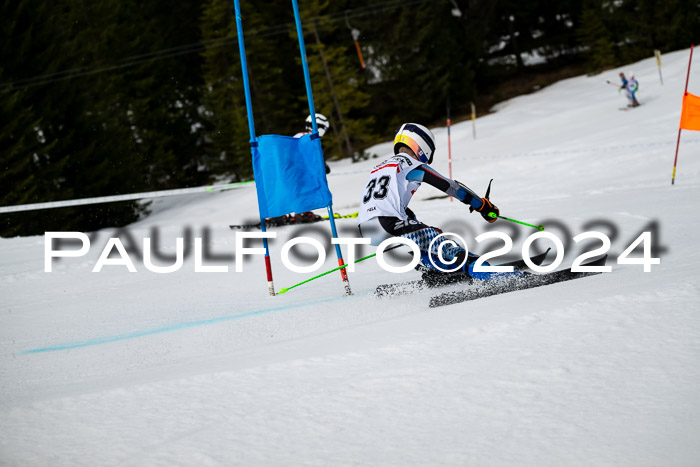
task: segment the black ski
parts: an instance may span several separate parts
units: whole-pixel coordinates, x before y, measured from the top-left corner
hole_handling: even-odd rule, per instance
[[[330,219],[328,216],[324,216],[304,217],[300,219],[296,216],[285,215],[279,217],[266,219],[266,228],[277,227],[289,225],[302,225],[320,222]],[[229,225],[230,230],[261,230],[261,222],[257,223]],[[333,215],[335,219],[352,218],[357,217],[357,213],[342,215],[337,213]]]
[[[430,298],[429,304],[431,308],[464,302],[504,293],[528,289],[600,274],[600,272],[573,272],[570,268],[553,272],[541,274],[528,274],[516,277],[511,276],[487,281],[481,281],[473,280],[468,289],[441,293]],[[607,254],[597,259],[583,266],[605,266]]]
[[[378,285],[375,291],[375,295],[379,297],[384,297],[396,295],[404,295],[430,288],[435,288],[457,283],[466,283],[471,281],[471,277],[462,273],[444,274],[435,273],[437,274],[424,275],[423,279],[414,280],[390,284],[382,284]],[[513,266],[514,270],[526,272],[528,269],[524,259],[520,259],[498,265],[501,266]],[[550,250],[548,248],[544,253],[531,257],[531,261],[537,265],[541,265],[545,260]]]
[[[248,230],[261,229],[261,223],[259,222],[255,224],[241,224],[229,225],[230,230]],[[271,227],[271,225],[267,223],[266,222],[266,227]]]
[[[643,104],[639,104],[636,106],[629,106],[622,108],[617,109],[621,111],[626,111],[633,110],[633,109],[638,107],[642,105]]]

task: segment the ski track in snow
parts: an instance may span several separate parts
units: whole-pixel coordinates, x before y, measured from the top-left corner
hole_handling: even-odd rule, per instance
[[[390,299],[376,299],[372,294],[377,284],[418,278],[414,272],[396,276],[383,272],[373,260],[359,264],[349,278],[356,296],[345,298],[336,273],[276,297],[267,297],[262,259],[247,260],[244,273],[233,273],[233,259],[223,259],[230,273],[195,274],[193,257],[175,274],[154,274],[136,260],[137,274],[109,265],[98,274],[91,271],[113,229],[98,232],[86,257],[54,260],[52,273],[44,273],[44,237],[0,239],[0,465],[256,465],[693,466],[700,465],[700,306],[699,239],[700,165],[697,132],[683,132],[675,187],[670,182],[688,50],[664,55],[664,86],[660,86],[654,58],[634,64],[644,105],[627,113],[616,110],[624,101],[603,82],[616,79],[616,69],[597,76],[573,78],[498,105],[496,112],[476,120],[478,139],[472,140],[471,121],[452,125],[453,176],[481,193],[493,177],[492,197],[504,215],[539,224],[562,238],[595,228],[613,237],[609,260],[613,273],[429,310],[430,290]],[[173,256],[175,242],[189,227],[196,238],[209,231],[212,254],[233,258],[235,242],[228,225],[256,218],[255,188],[248,186],[229,191],[169,198],[153,202],[153,214],[128,228],[136,248],[158,228],[162,253]],[[463,235],[478,253],[485,249],[472,239],[488,229],[481,219],[425,186],[410,205],[422,220]],[[329,180],[336,212],[356,211],[368,169],[381,160],[333,162]],[[616,265],[616,257],[653,221],[658,225],[661,263],[645,274],[640,266]],[[271,245],[276,286],[281,289],[308,277],[283,270],[278,254],[283,241],[310,231],[283,227]],[[448,174],[446,128],[435,128],[438,147],[435,169]],[[513,236],[516,255],[530,230],[498,222],[492,227]],[[562,268],[597,242],[577,245],[569,237]],[[355,235],[354,219],[338,220],[340,236]],[[369,150],[383,158],[392,150],[389,142]],[[697,91],[700,75],[694,70],[689,91]],[[322,271],[335,267],[330,250]],[[374,252],[364,247],[357,257]]]

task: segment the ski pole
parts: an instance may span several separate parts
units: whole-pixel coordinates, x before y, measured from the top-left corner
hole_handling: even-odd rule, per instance
[[[355,218],[358,216],[358,212],[354,212],[356,213],[347,214],[343,215],[338,213],[334,213],[334,217],[335,219],[348,218]],[[322,216],[321,218],[325,220],[329,220],[329,216]]]
[[[492,212],[487,215],[491,218],[498,218],[502,219],[516,223],[534,228],[540,231],[544,231],[544,225],[539,225],[537,226],[503,216],[500,216]],[[485,199],[488,200],[490,195],[491,185],[493,179],[491,179],[486,190]],[[470,212],[472,212],[473,208],[470,208]]]
[[[539,231],[543,231],[545,226],[541,225],[537,225],[537,226],[520,221],[509,218],[504,216],[497,215],[493,212],[488,215],[488,216],[492,218],[497,218],[505,220],[523,225],[537,229]]]
[[[336,271],[348,267],[348,263],[343,265],[335,268],[320,274],[316,276],[286,288],[282,288],[277,294],[283,294],[292,289],[316,279]],[[377,252],[354,261],[354,265],[355,264],[370,258],[376,256]],[[404,245],[400,244],[387,249],[384,251],[390,251]]]

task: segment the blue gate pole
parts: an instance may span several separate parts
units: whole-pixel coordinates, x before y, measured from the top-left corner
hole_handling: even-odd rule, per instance
[[[297,0],[292,0],[296,26],[300,49],[303,70],[306,87],[307,98],[312,122],[312,138],[318,138],[318,130],[315,115],[316,115],[312,91],[304,40],[300,17]],[[339,266],[341,266],[340,272],[344,285],[345,290],[347,295],[352,295],[346,268],[342,267],[344,263],[341,250],[339,245],[335,243],[335,248]],[[337,231],[335,223],[335,219],[331,203],[327,208],[329,215],[329,220],[331,225],[332,237],[337,238]]]
[[[304,76],[306,88],[307,98],[309,105],[310,114],[312,117],[312,126],[313,130],[312,133],[318,133],[317,123],[315,116],[315,108],[312,91],[307,59],[303,34],[297,0],[292,0],[296,26],[299,42]]]
[[[254,148],[258,146],[255,130],[253,116],[252,105],[245,49],[242,22],[239,0],[234,0],[236,23],[243,78],[246,105],[250,135],[251,155],[254,156]],[[269,251],[267,238],[263,238],[263,243],[265,251],[265,261],[268,285],[268,291],[271,296],[275,295]],[[266,223],[264,218],[260,215],[261,230],[264,234],[266,231]]]

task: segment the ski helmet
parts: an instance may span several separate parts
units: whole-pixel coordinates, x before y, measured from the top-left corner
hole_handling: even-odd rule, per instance
[[[319,136],[323,137],[326,131],[330,126],[327,118],[322,114],[316,112],[316,122]],[[306,130],[311,133],[313,129],[312,117],[313,116],[309,115],[306,120]]]
[[[635,77],[635,73],[633,72],[629,72],[628,74],[629,78],[633,78]]]
[[[411,149],[418,157],[421,162],[431,164],[435,150],[435,141],[432,132],[427,128],[421,125],[413,123],[404,123],[396,134],[394,142],[394,153],[398,154],[402,145]]]

